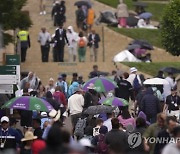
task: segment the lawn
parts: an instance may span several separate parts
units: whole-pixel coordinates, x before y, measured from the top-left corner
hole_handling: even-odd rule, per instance
[[[164,67],[172,67],[179,68],[180,64],[180,62],[163,62],[149,63],[145,63],[129,62],[124,62],[122,63],[130,67],[136,67],[139,71],[144,72],[153,76],[156,76],[158,71],[159,70]]]
[[[161,35],[159,30],[148,29],[144,29],[132,28],[134,29],[120,28],[121,29],[117,28],[111,27],[111,29],[117,32],[127,36],[134,39],[141,39],[146,40],[153,45],[159,47],[159,48],[163,48],[161,42],[161,38],[160,34]]]
[[[167,5],[165,4],[149,3],[148,2],[148,7],[144,9],[148,12],[151,12],[153,15],[152,20],[159,21],[161,20],[162,12],[163,14],[163,8]],[[107,5],[111,6],[115,8],[117,8],[117,7],[119,0],[96,0]],[[133,1],[131,0],[124,0],[124,1],[127,5],[129,10],[135,10],[135,7],[133,5]]]

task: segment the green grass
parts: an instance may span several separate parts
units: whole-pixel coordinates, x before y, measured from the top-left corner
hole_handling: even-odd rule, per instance
[[[129,62],[124,62],[122,63],[130,67],[136,67],[139,71],[144,72],[153,76],[156,76],[158,71],[159,70],[164,67],[172,67],[179,68],[180,66],[180,62],[163,62],[149,63],[145,63]]]
[[[148,2],[148,7],[144,9],[148,12],[151,12],[153,14],[152,19],[152,20],[159,21],[161,20],[162,12],[163,14],[163,8],[167,5],[165,4],[149,3]],[[96,0],[107,5],[112,6],[112,7],[117,8],[117,6],[119,2],[119,0]],[[131,0],[124,0],[124,1],[127,5],[129,10],[135,10],[135,7],[133,5],[133,1]]]
[[[133,29],[122,28],[118,29],[120,28],[112,28],[111,26],[111,29],[117,32],[132,38],[135,39],[142,39],[146,40],[153,45],[159,47],[159,48],[163,48],[161,42],[161,38],[160,34],[161,35],[159,30],[148,29],[144,29],[132,28]]]

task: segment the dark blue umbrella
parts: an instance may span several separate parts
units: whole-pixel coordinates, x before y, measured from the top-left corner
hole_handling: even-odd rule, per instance
[[[153,50],[154,49],[152,45],[148,42],[145,40],[134,40],[129,44],[133,45],[131,44],[137,44],[141,46],[141,49]]]
[[[172,67],[165,67],[159,70],[161,70],[161,71],[169,73],[176,74],[180,73],[180,69],[179,69]]]
[[[151,17],[152,17],[152,13],[148,12],[146,12],[139,15],[139,17],[143,19],[147,19]]]
[[[128,45],[127,48],[129,50],[133,50],[139,48],[140,48],[142,47],[138,44],[130,44],[132,45]]]

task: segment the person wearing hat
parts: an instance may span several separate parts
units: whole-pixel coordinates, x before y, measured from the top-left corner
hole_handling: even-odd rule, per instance
[[[9,118],[7,116],[3,116],[0,121],[1,122],[0,133],[0,149],[7,149],[11,148],[12,149],[16,149],[17,145],[20,143],[21,137],[17,130],[14,129],[9,126]]]
[[[74,93],[73,95],[69,97],[68,101],[68,105],[67,110],[70,112],[71,120],[73,128],[73,130],[78,120],[79,117],[80,119],[83,110],[84,102],[84,98],[82,94],[82,91],[78,86],[75,90],[74,88]]]
[[[88,87],[87,86],[88,91],[85,93],[84,100],[84,108],[88,108],[88,107],[93,105],[97,105],[100,99],[100,95],[99,94],[96,90],[96,88],[93,83],[90,83]]]
[[[20,141],[25,143],[23,147],[21,148],[20,153],[21,154],[31,154],[32,152],[32,146],[33,140],[37,139],[37,136],[35,136],[34,137],[33,132],[29,131],[28,130],[25,134],[24,138],[20,139],[22,140]]]
[[[48,82],[48,86],[47,84],[45,88],[47,92],[48,91],[49,91],[53,93],[55,91],[55,87],[54,80],[53,78],[50,78]]]
[[[67,96],[68,88],[68,87],[67,83],[63,80],[63,76],[61,75],[59,75],[58,78],[58,80],[55,85],[58,86],[60,86],[62,88],[62,92],[66,95],[64,96]]]
[[[163,111],[169,115],[172,116],[177,116],[178,120],[179,119],[180,113],[180,98],[177,94],[177,88],[175,85],[175,87],[171,89],[171,95],[167,96],[166,101],[164,108],[164,109]]]

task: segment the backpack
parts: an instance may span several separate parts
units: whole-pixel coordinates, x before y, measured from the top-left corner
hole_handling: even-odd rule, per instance
[[[81,10],[80,9],[77,13],[77,21],[81,21],[80,22],[84,21],[85,17],[84,12]]]
[[[80,44],[78,44],[80,48],[86,47],[85,46],[86,44],[84,39],[82,38],[80,38],[79,43]]]
[[[136,92],[140,90],[139,89],[141,88],[141,86],[137,77],[137,75],[136,75],[133,81],[133,87]]]
[[[79,118],[76,124],[75,128],[74,135],[81,138],[84,136],[84,130],[86,126],[87,119],[85,118]]]
[[[107,154],[108,150],[108,146],[105,142],[105,135],[101,134],[99,135],[98,136],[97,150],[97,153],[102,154]]]

